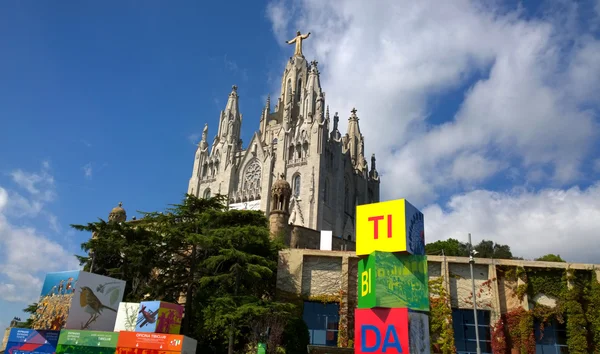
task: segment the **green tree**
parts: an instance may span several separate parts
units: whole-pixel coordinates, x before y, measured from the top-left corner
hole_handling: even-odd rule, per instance
[[[161,263],[161,237],[157,233],[142,227],[138,227],[135,223],[128,223],[108,222],[100,220],[86,225],[71,225],[74,229],[91,233],[96,236],[81,245],[82,249],[90,256],[77,256],[85,271],[90,271],[94,273],[121,279],[126,281],[126,287],[124,297],[124,301],[140,302],[147,293],[152,293],[154,277],[153,272]]]
[[[445,240],[440,240],[426,245],[426,255],[440,255],[464,257],[469,257],[469,247],[468,243],[464,243],[452,238]],[[483,240],[473,247],[478,253],[476,257],[483,258],[512,259],[514,258],[508,245],[497,244],[489,240]]]
[[[425,248],[427,255],[444,255],[449,256],[468,257],[468,248],[466,244],[452,238],[445,240],[440,240],[432,243],[426,244]]]
[[[560,255],[551,254],[547,254],[545,255],[535,259],[535,261],[556,262],[567,262],[563,259],[562,259]]]

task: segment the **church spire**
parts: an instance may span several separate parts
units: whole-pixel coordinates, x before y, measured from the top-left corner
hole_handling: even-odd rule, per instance
[[[364,157],[364,138],[360,131],[359,123],[359,119],[355,112],[357,112],[356,108],[352,108],[350,116],[348,122],[347,132],[343,139],[343,142],[346,150],[349,151],[352,163],[356,169],[361,171],[366,170],[366,161]]]
[[[237,93],[237,86],[233,84],[231,93],[229,95],[225,110],[221,112],[220,122],[219,127],[218,135],[222,138],[227,140],[230,139],[238,139],[240,135],[241,122],[242,118],[241,114],[239,112],[239,102],[238,104],[239,97]]]

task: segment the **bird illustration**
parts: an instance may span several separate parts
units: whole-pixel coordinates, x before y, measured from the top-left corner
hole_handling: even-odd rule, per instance
[[[102,310],[108,310],[112,311],[116,313],[118,311],[105,305],[104,306],[101,302],[91,289],[88,287],[84,286],[81,288],[80,299],[80,305],[84,310],[86,312],[93,316],[101,315]]]

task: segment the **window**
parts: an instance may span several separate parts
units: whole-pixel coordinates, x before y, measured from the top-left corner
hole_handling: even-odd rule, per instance
[[[339,304],[333,303],[324,304],[321,302],[316,302],[304,301],[303,318],[308,327],[310,336],[310,345],[333,346],[337,346],[339,317]]]
[[[300,193],[301,181],[301,177],[299,174],[295,176],[293,180],[293,184],[294,196],[297,197],[298,197]]]
[[[566,327],[565,323],[560,323],[554,319],[550,323],[545,323],[543,332],[540,331],[540,322],[536,319],[534,323],[536,344],[536,354],[553,354],[568,353]]]
[[[205,199],[209,199],[211,197],[211,193],[210,188],[208,188],[204,191],[203,198]]]
[[[457,351],[457,354],[476,354],[476,339],[474,313],[472,309],[452,309],[452,318],[455,337],[455,343]],[[482,354],[492,354],[491,345],[490,312],[485,310],[477,310],[478,322],[479,341]]]

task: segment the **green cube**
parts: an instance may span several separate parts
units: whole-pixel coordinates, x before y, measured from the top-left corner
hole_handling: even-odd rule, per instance
[[[119,332],[106,332],[98,331],[76,330],[61,330],[61,331],[56,352],[58,354],[114,354],[116,350]]]
[[[389,308],[405,308],[418,311],[429,311],[429,299],[427,265],[427,257],[423,255],[416,255],[382,252],[376,251],[359,261],[358,268],[358,308],[372,308],[376,307]]]

